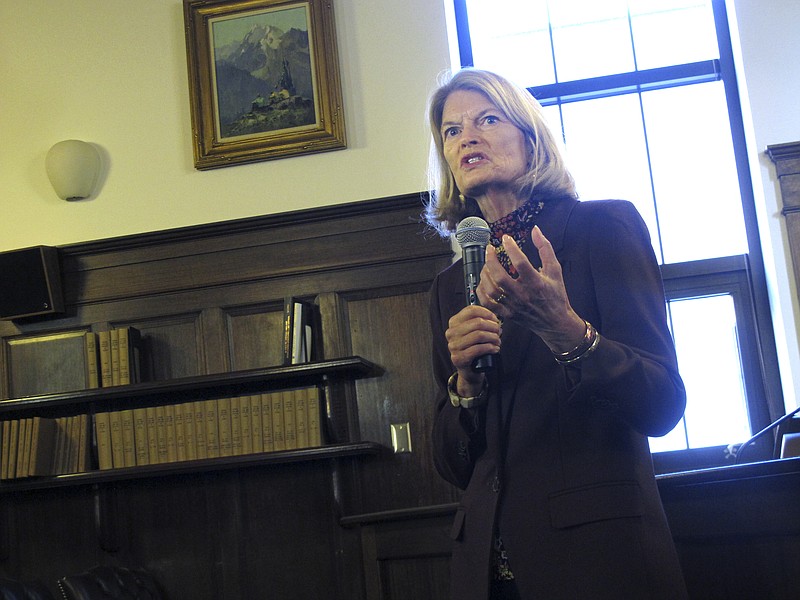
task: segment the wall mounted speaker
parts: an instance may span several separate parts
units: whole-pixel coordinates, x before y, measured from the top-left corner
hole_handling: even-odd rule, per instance
[[[64,311],[58,250],[52,247],[39,246],[30,248],[0,253],[0,319],[5,320],[60,313]]]

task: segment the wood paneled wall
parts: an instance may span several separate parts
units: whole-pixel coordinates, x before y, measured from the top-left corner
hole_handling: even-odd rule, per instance
[[[134,325],[147,337],[149,377],[156,381],[281,364],[283,297],[293,295],[316,301],[321,315],[320,341],[325,359],[359,355],[383,368],[379,377],[332,384],[337,401],[331,434],[334,441],[374,440],[387,448],[377,456],[332,459],[165,476],[0,495],[0,575],[23,579],[39,579],[52,586],[58,577],[101,563],[145,567],[154,572],[172,599],[335,598],[354,600],[366,596],[360,530],[339,525],[342,517],[455,502],[458,494],[433,472],[428,439],[432,417],[432,381],[429,362],[428,289],[434,276],[451,261],[450,245],[419,223],[423,207],[419,195],[413,195],[60,247],[66,313],[58,317],[21,322],[0,322],[0,396],[11,397],[14,387],[8,368],[13,341],[46,334]],[[391,450],[390,424],[409,422],[414,452],[395,455]]]

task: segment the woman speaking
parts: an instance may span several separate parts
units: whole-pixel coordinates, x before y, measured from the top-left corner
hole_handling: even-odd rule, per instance
[[[478,303],[467,303],[461,260],[440,273],[432,286],[430,315],[433,335],[433,365],[438,387],[433,440],[435,465],[441,476],[463,490],[452,531],[451,587],[453,600],[500,598],[543,599],[685,599],[683,578],[655,483],[647,437],[667,434],[681,418],[686,397],[667,324],[663,286],[646,225],[630,202],[618,200],[579,202],[573,180],[532,95],[494,73],[469,68],[456,73],[432,94],[428,112],[434,145],[431,168],[432,190],[426,218],[444,235],[452,233],[466,216],[484,219],[490,237],[477,291]],[[492,370],[473,370],[475,359],[489,354],[494,358]]]

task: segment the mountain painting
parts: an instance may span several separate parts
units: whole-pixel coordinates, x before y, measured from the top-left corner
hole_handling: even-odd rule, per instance
[[[262,10],[210,20],[209,30],[213,59],[213,95],[216,109],[219,139],[244,138],[282,130],[296,131],[317,126],[318,122],[313,68],[309,40],[309,18],[307,5],[300,4],[290,8]]]

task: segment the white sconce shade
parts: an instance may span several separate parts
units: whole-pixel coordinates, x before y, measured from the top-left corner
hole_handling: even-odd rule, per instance
[[[46,171],[52,185],[59,197],[65,200],[75,200],[84,199],[90,196],[97,182],[101,165],[101,159],[98,151],[92,144],[78,140],[67,140],[56,143],[48,152],[45,161]]]

